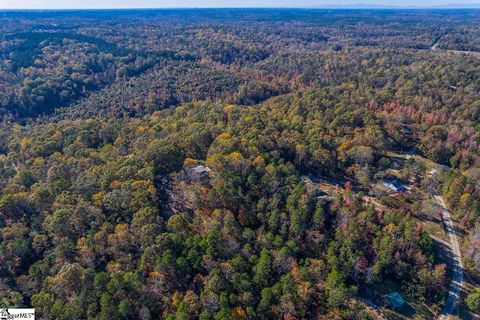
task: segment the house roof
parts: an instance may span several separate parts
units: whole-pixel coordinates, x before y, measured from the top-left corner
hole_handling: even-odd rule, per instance
[[[394,186],[398,189],[402,187],[403,187],[403,185],[400,181],[396,180],[394,180],[391,182],[393,186]]]
[[[397,292],[393,292],[389,294],[388,293],[387,297],[394,307],[402,307],[405,303],[405,301],[401,294],[400,294]]]
[[[394,179],[390,180],[385,180],[384,183],[387,186],[392,187],[396,189],[400,189],[404,187],[403,183],[401,181]]]
[[[207,173],[211,171],[212,170],[208,167],[202,166],[204,165],[200,165],[198,166],[194,168],[193,167],[193,172],[198,174]]]

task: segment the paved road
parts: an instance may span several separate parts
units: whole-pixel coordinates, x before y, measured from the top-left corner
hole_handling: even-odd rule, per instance
[[[459,245],[455,230],[448,207],[443,197],[436,195],[435,199],[442,208],[442,214],[446,230],[449,235],[452,253],[452,263],[453,277],[448,297],[445,305],[439,318],[441,320],[445,320],[454,315],[456,310],[456,308],[460,301],[463,281],[463,267],[461,259],[461,254]]]

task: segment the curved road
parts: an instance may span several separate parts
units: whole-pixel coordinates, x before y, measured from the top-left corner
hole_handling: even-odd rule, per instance
[[[449,235],[452,254],[452,263],[453,277],[448,297],[445,305],[439,318],[440,320],[444,320],[448,319],[455,314],[455,310],[460,301],[463,281],[463,268],[461,258],[461,254],[459,245],[455,230],[448,207],[442,196],[434,195],[435,199],[442,208],[442,215],[446,230]]]

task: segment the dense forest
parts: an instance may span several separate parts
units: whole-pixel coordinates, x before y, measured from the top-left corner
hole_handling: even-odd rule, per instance
[[[406,161],[398,179],[423,194],[434,193],[446,198],[459,231],[463,266],[474,288],[480,279],[480,30],[480,10],[349,10],[213,9],[207,10],[59,11],[5,11],[0,19],[0,307],[33,306],[40,319],[378,319],[365,297],[382,283],[395,283],[406,298],[427,303],[437,315],[447,300],[450,271],[424,223],[417,218],[418,203],[386,208],[375,205],[373,184],[392,177],[390,153],[409,153],[435,164],[439,174],[427,174],[427,167],[413,158]],[[478,286],[464,295],[470,312],[480,312],[480,290]],[[311,187],[310,176],[332,182],[336,191],[329,194]]]

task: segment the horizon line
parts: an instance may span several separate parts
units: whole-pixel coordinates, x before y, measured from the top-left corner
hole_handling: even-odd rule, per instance
[[[331,9],[393,9],[480,9],[480,1],[479,3],[469,4],[455,4],[433,5],[420,5],[404,6],[386,5],[364,4],[340,5],[301,6],[266,6],[262,7],[258,6],[232,7],[215,7],[191,6],[171,7],[167,6],[161,7],[88,7],[66,8],[58,7],[36,8],[0,8],[0,11],[46,11],[50,10],[55,11],[70,11],[93,10],[106,10],[104,11],[113,10],[174,10],[183,9],[187,10],[192,9],[198,10],[209,9]]]

